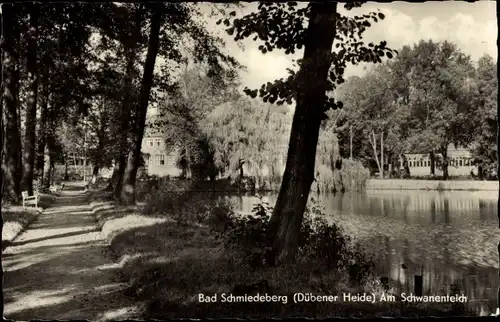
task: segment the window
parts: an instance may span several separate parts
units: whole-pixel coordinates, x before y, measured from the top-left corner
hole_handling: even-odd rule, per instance
[[[163,155],[159,155],[159,164],[161,165],[165,165],[165,155],[161,154]]]
[[[149,141],[149,144],[152,148],[153,144],[153,141],[151,140],[147,140]]]
[[[469,160],[470,159],[465,159],[464,161],[464,165],[467,166],[469,166],[470,165]]]
[[[157,140],[157,146],[160,146],[160,140]]]
[[[409,161],[409,163],[408,161],[409,167],[413,167],[413,161]]]
[[[463,166],[463,161],[461,158],[459,161],[459,166]]]

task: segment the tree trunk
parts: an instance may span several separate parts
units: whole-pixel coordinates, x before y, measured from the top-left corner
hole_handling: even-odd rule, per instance
[[[105,134],[107,123],[107,119],[106,115],[101,106],[99,121],[100,122],[99,126],[98,137],[98,147],[99,151],[103,151],[105,148],[105,142],[104,144],[106,132]],[[92,175],[92,185],[95,185],[97,182],[97,177],[99,172],[100,166],[101,168],[104,164],[102,157],[96,157],[94,153],[93,163],[94,165]]]
[[[66,181],[70,180],[69,179],[69,172],[68,174],[69,170],[68,159],[68,154],[66,153],[65,152],[64,159],[65,166],[63,180]]]
[[[374,158],[376,162],[377,166],[379,170],[379,175],[380,177],[383,173],[383,168],[381,163],[379,159],[377,148],[377,140],[376,135],[374,131],[373,130],[369,136],[369,142],[371,143],[374,155]]]
[[[91,184],[94,185],[97,183],[97,179],[99,172],[99,167],[98,165],[94,165],[93,168],[92,175]]]
[[[122,153],[118,158],[116,175],[115,178],[113,182],[114,187],[113,188],[113,197],[118,200],[121,200],[123,183],[125,171],[127,164],[126,155]],[[112,174],[115,175],[115,173]]]
[[[4,144],[2,148],[4,149],[3,172],[3,176],[2,181],[5,185],[4,189],[5,197],[15,203],[18,203],[20,199],[20,179],[19,175],[20,171],[19,167],[20,135],[18,125],[18,102],[16,96],[16,92],[18,85],[16,82],[16,73],[17,53],[15,52],[18,29],[17,14],[15,6],[11,4],[2,4],[2,17],[3,45],[2,51],[3,55],[2,60],[3,100],[4,108],[2,116],[4,136]]]
[[[49,147],[51,144],[47,142],[45,146],[44,157],[44,162],[42,182],[42,189],[46,190],[50,187],[51,177],[51,162],[52,164],[51,157],[52,153]]]
[[[38,18],[38,6],[33,4],[30,8],[30,30],[27,55],[27,66],[29,81],[29,88],[27,110],[26,109],[24,156],[23,187],[31,196],[33,193],[33,179],[35,152],[35,145],[36,139],[35,135],[36,131],[36,111],[38,84],[37,59],[37,40]]]
[[[114,187],[116,186],[116,182],[118,178],[118,173],[119,169],[118,162],[119,164],[119,160],[118,158],[114,160],[112,176],[111,177],[106,188],[104,189],[107,191],[114,191]]]
[[[430,173],[433,177],[435,174],[435,155],[433,151],[431,151],[429,155],[430,157]]]
[[[449,180],[448,165],[447,146],[443,146],[442,148],[441,146],[441,152],[443,157],[442,164],[443,176],[443,180]]]
[[[47,125],[48,101],[49,91],[48,82],[46,77],[44,77],[42,88],[42,92],[40,104],[41,115],[40,116],[39,126],[37,138],[38,138],[36,157],[36,168],[37,174],[41,181],[43,177],[44,163],[44,157],[46,141]]]
[[[159,35],[163,13],[161,5],[158,5],[153,12],[151,20],[151,28],[146,59],[144,67],[144,72],[138,102],[136,106],[136,125],[135,130],[132,136],[133,140],[131,152],[129,154],[127,169],[125,176],[125,185],[122,194],[122,199],[127,203],[135,203],[135,189],[137,172],[140,165],[142,141],[144,133],[147,112],[153,77],[153,73],[159,46]]]
[[[14,46],[15,59],[14,64],[15,68],[14,77],[14,97],[16,102],[15,104],[17,108],[17,131],[16,140],[18,140],[14,143],[18,146],[16,154],[16,180],[20,192],[22,189],[23,167],[23,154],[22,133],[21,118],[22,118],[20,102],[20,71],[21,67],[20,54],[20,43],[21,41],[20,36],[19,23],[20,22],[16,21],[16,27],[14,35],[15,37]],[[16,9],[19,10],[17,14],[18,14],[20,18],[20,9]]]
[[[381,153],[380,161],[380,167],[381,169],[380,174],[380,178],[383,179],[384,179],[384,139],[383,132],[381,132],[380,137],[380,155]]]
[[[405,155],[404,154],[402,155],[403,165],[404,171],[406,176],[409,177],[411,176],[410,170],[409,166],[408,161]]]
[[[324,99],[328,84],[327,79],[330,66],[330,55],[336,30],[336,21],[337,3],[311,3],[311,12],[306,35],[303,63],[299,75],[296,102],[297,102],[292,125],[286,167],[278,198],[270,222],[270,230],[273,241],[272,249],[268,258],[269,264],[282,264],[293,262],[297,251],[299,235],[303,217],[311,186],[314,179],[314,172],[317,146],[321,122],[325,103]]]
[[[128,48],[127,53],[127,57],[126,76],[124,86],[124,94],[120,116],[120,132],[118,133],[119,137],[119,156],[117,160],[118,169],[116,171],[116,176],[114,182],[112,179],[113,189],[113,195],[115,199],[120,200],[122,196],[122,191],[124,179],[124,175],[126,170],[126,156],[129,150],[128,141],[130,122],[130,97],[132,89],[134,62],[134,52],[132,48]],[[113,175],[115,175],[114,171]]]

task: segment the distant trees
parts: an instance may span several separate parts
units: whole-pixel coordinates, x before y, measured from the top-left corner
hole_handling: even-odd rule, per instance
[[[341,91],[346,107],[346,122],[353,127],[357,134],[366,138],[374,152],[373,156],[366,158],[374,160],[382,173],[383,164],[391,162],[380,161],[383,151],[396,158],[405,152],[429,153],[431,161],[431,175],[436,167],[435,153],[442,154],[441,166],[444,178],[448,179],[448,162],[447,149],[450,144],[472,147],[476,158],[486,163],[494,162],[495,151],[488,155],[484,146],[494,144],[496,119],[491,117],[496,109],[495,100],[496,79],[492,60],[485,57],[481,58],[476,69],[470,58],[458,49],[453,43],[445,42],[421,41],[412,47],[406,46],[401,49],[397,58],[371,71],[361,78],[352,78],[343,86]],[[380,144],[376,144],[375,128],[380,129],[384,127],[384,136],[378,135]],[[378,145],[380,157],[375,154]],[[370,137],[362,133],[372,133]],[[364,157],[357,152],[357,157]],[[484,97],[489,96],[489,100]],[[385,142],[380,141],[385,138]]]

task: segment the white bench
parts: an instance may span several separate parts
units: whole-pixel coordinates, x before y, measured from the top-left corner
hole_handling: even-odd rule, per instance
[[[23,207],[29,206],[32,205],[36,207],[38,207],[38,203],[40,199],[39,195],[35,192],[33,196],[29,196],[28,193],[28,191],[23,191],[22,194],[23,203]]]

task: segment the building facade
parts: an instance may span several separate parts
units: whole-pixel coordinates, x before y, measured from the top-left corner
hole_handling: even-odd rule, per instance
[[[164,139],[161,135],[153,135],[144,136],[142,143],[142,151],[144,158],[145,166],[145,170],[148,175],[167,176],[178,176],[181,174],[181,170],[176,166],[177,156],[177,152],[168,150]]]
[[[468,149],[461,147],[455,148],[454,144],[450,144],[447,151],[448,157],[448,170],[449,176],[466,176],[472,174],[477,175],[478,171],[477,166],[473,165],[473,161],[471,153]],[[410,171],[411,176],[426,176],[431,174],[430,170],[431,163],[429,154],[413,154],[405,154]],[[443,174],[441,166],[442,159],[443,159],[441,154],[435,154],[435,175],[439,176]]]

